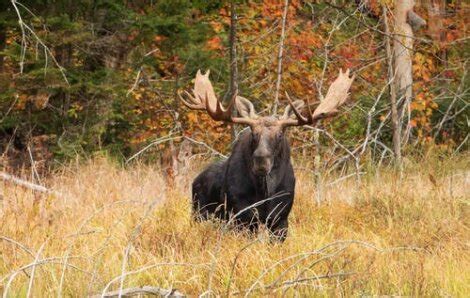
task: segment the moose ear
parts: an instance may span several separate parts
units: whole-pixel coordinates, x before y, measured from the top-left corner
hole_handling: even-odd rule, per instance
[[[257,115],[254,107],[250,100],[240,96],[236,96],[236,107],[238,112],[241,117],[246,118],[254,119],[258,118],[258,115]]]
[[[288,104],[285,109],[285,110],[284,114],[279,118],[282,120],[286,120],[292,117],[295,117],[295,115],[291,105]],[[303,100],[295,100],[293,103],[293,104],[298,111],[301,112],[305,106],[305,104]]]

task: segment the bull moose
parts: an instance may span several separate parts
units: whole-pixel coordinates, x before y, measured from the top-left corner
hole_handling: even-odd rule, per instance
[[[327,94],[312,113],[310,102],[305,103],[300,100],[292,101],[286,92],[289,103],[281,117],[270,116],[262,117],[257,114],[252,103],[244,97],[233,95],[227,109],[223,107],[216,95],[209,79],[210,70],[204,74],[197,72],[192,94],[186,91],[179,94],[182,101],[189,108],[195,110],[205,110],[213,120],[244,125],[250,127],[241,133],[234,145],[232,153],[227,160],[212,164],[196,177],[192,185],[192,206],[195,219],[204,220],[214,217],[222,220],[235,222],[241,226],[247,227],[252,231],[256,231],[260,224],[265,224],[276,240],[284,241],[287,235],[289,214],[293,204],[295,189],[295,177],[290,158],[290,146],[285,134],[286,128],[291,126],[314,125],[321,119],[332,117],[338,113],[337,108],[344,103],[348,96],[349,89],[354,79],[348,70],[344,72],[340,70],[339,75],[329,88]],[[239,117],[233,116],[231,108],[236,108]]]

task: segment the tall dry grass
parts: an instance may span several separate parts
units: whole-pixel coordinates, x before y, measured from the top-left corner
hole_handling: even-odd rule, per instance
[[[428,160],[419,164],[409,163],[400,178],[388,169],[369,169],[358,186],[353,178],[330,183],[335,177],[324,178],[322,192],[323,204],[315,205],[315,188],[312,175],[304,171],[297,171],[298,184],[294,207],[290,219],[289,237],[284,244],[270,244],[265,231],[253,236],[225,229],[218,223],[194,223],[190,218],[189,185],[197,170],[192,170],[178,187],[166,187],[159,170],[151,166],[137,165],[125,169],[103,159],[65,166],[45,182],[61,195],[40,195],[12,185],[2,185],[3,199],[0,221],[0,291],[7,296],[86,296],[123,288],[150,285],[179,291],[188,295],[246,296],[326,296],[393,295],[466,297],[470,291],[470,273],[468,219],[469,157],[464,156],[448,161]]]

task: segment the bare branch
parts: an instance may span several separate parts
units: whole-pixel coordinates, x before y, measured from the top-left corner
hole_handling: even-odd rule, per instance
[[[70,84],[65,73],[64,68],[60,65],[51,51],[45,44],[38,36],[31,27],[24,23],[21,14],[17,5],[18,1],[14,0],[10,0],[15,10],[18,17],[18,21],[22,34],[21,50],[20,69],[20,73],[23,73],[25,56],[26,50],[26,29],[31,33],[36,40],[44,49],[46,53],[50,55],[55,64],[61,73],[64,80],[69,86]],[[46,57],[46,61],[45,68],[47,68],[47,54]]]

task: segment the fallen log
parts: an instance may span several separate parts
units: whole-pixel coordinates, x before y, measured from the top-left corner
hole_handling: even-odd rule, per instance
[[[95,298],[104,297],[108,298],[113,297],[130,297],[140,295],[149,295],[161,297],[165,297],[178,298],[185,297],[187,296],[181,293],[176,290],[172,290],[164,289],[156,287],[148,286],[141,287],[136,287],[123,289],[110,292],[103,294],[99,294],[91,296],[91,298]]]
[[[23,187],[36,191],[46,193],[57,193],[43,186],[35,184],[19,178],[11,175],[4,172],[0,172],[0,179],[1,179],[5,181],[10,182]]]

